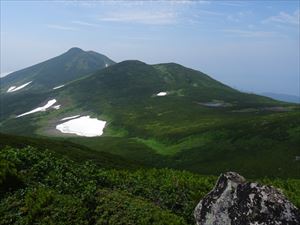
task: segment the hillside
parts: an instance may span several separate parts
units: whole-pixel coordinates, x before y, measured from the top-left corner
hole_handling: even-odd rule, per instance
[[[21,70],[12,73],[1,79],[1,93],[14,94],[19,92],[22,90],[31,90],[39,91],[51,89],[62,86],[71,81],[79,78],[111,65],[115,63],[112,60],[105,56],[96,52],[90,51],[84,51],[79,48],[72,48],[61,55]]]
[[[92,161],[98,166],[105,168],[119,168],[134,169],[142,166],[138,162],[126,160],[119,156],[112,154],[100,151],[96,151],[85,146],[79,144],[73,143],[67,140],[61,140],[53,139],[42,137],[29,137],[12,135],[4,134],[0,133],[0,149],[10,146],[16,148],[24,148],[28,146],[34,147],[42,151],[46,150],[54,154],[58,157],[63,158],[69,158],[75,162]]]
[[[43,136],[67,139],[72,142],[85,146],[97,152],[105,152],[145,166],[166,167],[185,169],[204,174],[217,174],[227,170],[234,170],[248,177],[272,176],[279,177],[299,177],[300,161],[295,159],[300,155],[298,148],[299,142],[299,106],[280,102],[265,97],[240,92],[225,85],[202,73],[174,63],[151,65],[138,61],[131,60],[118,63],[78,80],[76,80],[61,88],[41,93],[26,92],[14,95],[4,95],[3,104],[7,106],[2,110],[0,128],[3,133],[7,133],[30,136]],[[56,128],[66,118],[74,117],[81,116],[96,118],[105,122],[105,126],[101,137],[81,137],[75,134],[63,133]],[[55,104],[43,111],[25,114],[36,107],[40,107],[54,100]],[[85,123],[81,127],[89,127]]]
[[[41,148],[37,149],[30,147],[20,149],[8,147],[0,149],[0,211],[1,225],[12,224],[99,224],[115,225],[119,224],[164,225],[179,225],[195,224],[192,214],[199,200],[203,198],[214,185],[217,177],[211,176],[203,176],[187,172],[168,169],[141,169],[133,171],[124,170],[106,169],[97,166],[91,162],[76,163],[68,159],[59,158],[54,154]],[[300,206],[299,191],[299,180],[291,179],[258,179],[259,182],[272,185],[283,190],[284,194],[298,207]]]

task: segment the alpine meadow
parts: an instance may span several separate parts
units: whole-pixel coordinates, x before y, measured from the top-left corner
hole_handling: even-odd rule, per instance
[[[300,47],[299,1],[212,1],[172,1],[15,1],[1,0],[0,154],[0,225],[20,224],[99,225],[294,225],[300,224]]]

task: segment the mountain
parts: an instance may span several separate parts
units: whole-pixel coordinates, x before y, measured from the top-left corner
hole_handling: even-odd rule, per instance
[[[267,92],[265,93],[260,93],[263,95],[277,100],[287,102],[300,104],[300,97],[295,95],[282,94],[278,93],[273,93]]]
[[[136,60],[130,60],[124,61],[104,70],[98,72],[77,82],[74,82],[60,91],[62,95],[70,97],[78,102],[82,101],[82,103],[94,105],[95,108],[99,104],[108,103],[120,106],[122,102],[126,102],[127,106],[130,101],[142,103],[148,102],[152,104],[157,102],[157,98],[153,98],[161,92],[165,96],[158,99],[172,99],[176,101],[194,102],[199,105],[205,105],[215,107],[239,106],[264,105],[275,105],[279,103],[268,98],[256,95],[242,93],[213,79],[202,72],[190,69],[175,63],[170,63],[154,65],[150,65]],[[89,103],[85,102],[89,98]]]
[[[49,89],[42,92],[22,92],[12,95],[8,94],[2,95],[1,103],[6,107],[1,107],[0,131],[4,133],[32,136],[38,136],[66,140],[99,152],[105,152],[145,166],[158,167],[169,167],[188,170],[204,174],[218,174],[224,171],[234,170],[249,177],[272,176],[275,170],[278,177],[299,177],[300,164],[297,158],[300,154],[298,149],[299,141],[299,107],[291,104],[281,102],[262,96],[240,92],[220,82],[201,72],[173,63],[151,65],[135,60],[127,60],[110,66],[73,81],[58,89]]]
[[[114,64],[112,60],[105,56],[96,52],[92,51],[84,51],[79,48],[72,48],[63,54],[48,60],[40,63],[18,71],[14,72],[10,74],[5,77],[1,78],[1,92],[10,94],[19,92],[26,89],[31,90],[41,90],[50,89],[64,85],[69,82],[87,75],[101,69]]]
[[[89,112],[96,115],[111,117],[114,126],[120,127],[119,122],[122,118],[122,122],[127,124],[133,120],[126,118],[130,115],[140,119],[145,118],[148,120],[143,122],[146,126],[149,118],[160,121],[162,117],[159,113],[166,114],[166,112],[182,111],[181,117],[185,117],[190,114],[196,117],[195,112],[210,111],[224,111],[244,108],[280,105],[280,103],[268,98],[256,95],[243,93],[229,87],[198,71],[190,69],[174,63],[151,65],[135,60],[130,60],[121,62],[77,80],[74,80],[63,87],[53,90],[52,88],[39,93],[29,92],[23,92],[12,95],[9,93],[3,96],[2,101],[4,107],[1,113],[2,121],[12,117],[12,120],[22,120],[14,117],[25,113],[42,106],[52,99],[61,107],[55,114],[67,117],[73,111],[79,113]],[[27,116],[26,120],[34,118],[44,114],[37,113]],[[81,51],[77,49],[71,49],[67,53]],[[139,128],[134,125],[130,125],[132,131]],[[36,83],[32,83],[30,88],[35,89]],[[51,115],[52,111],[42,117]],[[52,70],[44,72],[46,73],[51,72]],[[173,120],[174,115],[170,114]],[[167,122],[162,119],[162,123]]]

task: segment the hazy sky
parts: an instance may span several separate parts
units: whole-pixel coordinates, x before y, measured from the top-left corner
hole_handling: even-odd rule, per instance
[[[299,95],[299,0],[269,1],[132,1],[93,1],[89,2],[71,1],[1,1],[1,74],[24,68],[60,54],[75,46],[79,47],[85,50],[93,50],[106,55],[117,62],[129,59],[138,59],[150,64],[166,62],[176,62],[204,72],[217,79],[238,89],[256,92],[272,92]]]

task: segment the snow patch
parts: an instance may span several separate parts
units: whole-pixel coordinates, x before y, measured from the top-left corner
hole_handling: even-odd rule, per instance
[[[53,106],[53,108],[57,110],[60,109],[61,105],[57,105]]]
[[[167,94],[167,92],[160,92],[155,95],[157,96],[166,96]]]
[[[41,107],[39,107],[28,112],[21,114],[15,117],[17,118],[30,114],[42,111],[47,111],[45,110],[52,106],[56,103],[56,99],[51,99],[53,100],[49,100],[46,105],[45,105]]]
[[[80,117],[80,115],[76,115],[74,116],[66,117],[60,120],[61,121],[63,121],[76,118],[79,117]]]
[[[24,84],[17,87],[18,86],[11,86],[7,91],[7,93],[14,92],[19,90],[25,87],[31,83],[33,81],[29,81],[31,82],[28,82]]]
[[[61,86],[57,86],[52,89],[54,90],[64,87],[66,85],[59,85]]]
[[[108,64],[105,64],[105,67],[108,67]]]
[[[7,94],[9,92],[13,92],[13,91],[16,87],[17,86],[12,86],[7,90]]]
[[[106,124],[106,121],[99,120],[95,118],[90,118],[90,116],[81,116],[83,117],[76,118],[63,123],[56,126],[56,129],[62,132],[63,133],[67,133],[76,134],[76,135],[89,137],[100,136],[103,134],[103,130]]]

